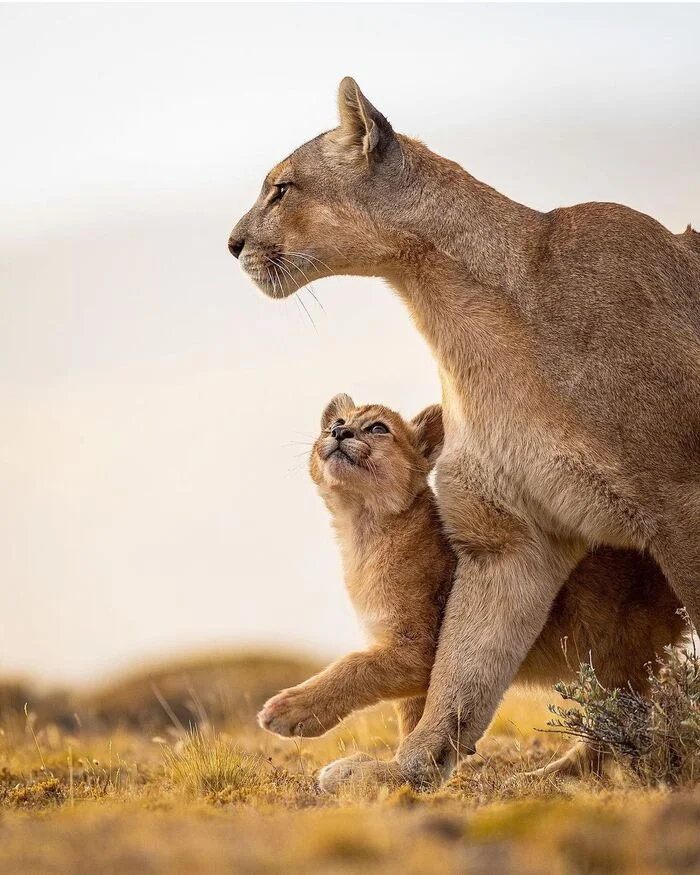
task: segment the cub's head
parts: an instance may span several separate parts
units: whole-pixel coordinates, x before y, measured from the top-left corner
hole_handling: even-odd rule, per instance
[[[381,405],[356,405],[347,394],[339,394],[332,399],[324,410],[321,419],[322,431],[312,450],[310,462],[311,475],[323,497],[331,503],[350,503],[379,511],[397,513],[408,507],[418,493],[424,488],[427,477],[442,447],[444,436],[440,405],[431,405],[408,423],[397,413]]]
[[[384,275],[397,243],[392,238],[392,219],[399,213],[415,207],[415,190],[411,188],[405,155],[408,139],[395,134],[386,118],[366,99],[353,79],[345,78],[340,84],[338,97],[340,120],[338,127],[311,140],[275,166],[268,174],[255,204],[234,228],[229,239],[229,249],[264,293],[274,298],[285,298],[314,279],[337,274]]]

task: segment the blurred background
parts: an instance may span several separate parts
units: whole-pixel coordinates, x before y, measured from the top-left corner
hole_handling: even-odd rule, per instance
[[[332,656],[360,642],[326,513],[305,470],[323,404],[338,390],[361,402],[382,401],[409,415],[440,397],[436,371],[426,348],[399,303],[380,281],[346,278],[320,281],[314,289],[324,309],[304,293],[310,319],[296,300],[273,302],[259,294],[226,250],[228,231],[254,200],[266,171],[297,145],[336,124],[335,91],[341,77],[350,73],[399,131],[418,137],[514,199],[543,210],[586,200],[615,200],[649,213],[676,232],[700,220],[700,62],[700,6],[682,5],[243,5],[3,6],[0,10],[0,486],[1,674],[27,674],[44,682],[94,683],[136,662],[219,648],[293,649],[311,656]]]

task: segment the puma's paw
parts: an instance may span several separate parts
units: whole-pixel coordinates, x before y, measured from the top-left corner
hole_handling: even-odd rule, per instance
[[[542,777],[554,774],[564,777],[585,778],[590,776],[601,777],[605,770],[605,756],[592,745],[585,742],[578,742],[566,754],[542,767],[514,776],[515,779],[523,778]]]
[[[258,722],[261,727],[273,733],[286,737],[300,736],[313,737],[322,735],[339,721],[331,718],[318,707],[319,703],[314,701],[309,691],[298,688],[290,688],[279,693],[266,702],[258,715]]]
[[[337,793],[343,789],[362,790],[375,790],[381,787],[388,787],[393,789],[407,783],[406,779],[396,761],[381,761],[364,753],[359,753],[352,756],[337,760],[322,768],[318,775],[318,782],[322,790],[329,793]]]

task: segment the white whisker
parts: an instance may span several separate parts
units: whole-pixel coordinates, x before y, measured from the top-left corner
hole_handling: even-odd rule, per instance
[[[302,298],[298,296],[298,300],[306,313],[316,333],[318,333],[318,331],[312,316],[307,308],[304,303]]]

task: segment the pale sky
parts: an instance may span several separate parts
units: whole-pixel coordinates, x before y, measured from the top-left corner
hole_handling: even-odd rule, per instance
[[[297,145],[336,123],[335,92],[341,76],[352,75],[398,130],[417,137],[513,198],[542,209],[588,200],[617,200],[649,213],[677,232],[700,219],[700,6],[261,5],[163,6],[1,6],[0,21],[0,566],[5,604],[0,615],[0,674],[22,673],[50,681],[94,681],[139,661],[220,647],[275,646],[332,656],[360,643],[324,508],[306,472],[305,456],[326,400],[344,390],[361,402],[386,402],[409,416],[440,397],[434,364],[400,304],[380,281],[345,278],[315,284],[324,312],[305,294],[315,329],[294,299],[272,303],[255,289],[225,248],[229,230],[255,198],[266,171]]]

